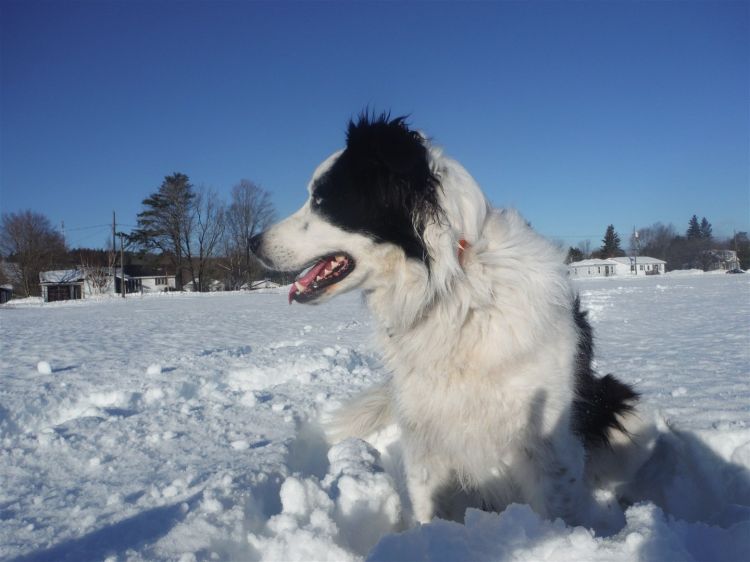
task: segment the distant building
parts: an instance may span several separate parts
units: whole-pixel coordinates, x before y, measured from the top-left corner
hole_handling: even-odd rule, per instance
[[[166,274],[163,270],[147,270],[143,268],[133,268],[134,276],[127,273],[131,268],[126,266],[124,275],[119,268],[114,271],[104,267],[92,267],[64,270],[44,271],[39,274],[43,300],[47,302],[82,299],[96,295],[121,294],[124,287],[125,294],[134,293],[162,292],[175,289],[175,276]]]
[[[281,287],[281,285],[275,282],[268,279],[262,279],[243,284],[240,288],[240,290],[250,290],[271,289],[275,289]]]
[[[85,275],[81,269],[70,269],[68,270],[60,270],[44,271],[39,274],[42,295],[44,302],[50,302],[66,300],[74,300],[83,298],[84,294]]]
[[[7,302],[12,299],[13,295],[13,289],[12,285],[0,285],[0,304],[3,304]]]
[[[629,257],[611,258],[618,263],[616,274],[621,276],[630,275],[656,275],[666,273],[666,262],[658,259],[646,256],[640,256],[634,257]]]
[[[175,290],[176,286],[176,276],[166,273],[165,268],[158,268],[135,265],[125,265],[125,276],[127,289],[126,293],[135,292],[140,292],[145,293],[171,291]]]
[[[706,258],[705,262],[708,266],[708,270],[722,270],[727,271],[735,269],[740,269],[740,262],[737,255],[737,252],[733,250],[722,250],[715,249],[706,251]]]
[[[572,278],[605,277],[616,276],[645,275],[655,275],[665,273],[666,263],[665,261],[645,256],[638,256],[637,258],[629,257],[623,257],[603,259],[590,259],[569,263],[569,273]]]
[[[225,284],[221,281],[213,279],[204,282],[204,292],[220,292],[225,290]],[[183,290],[189,292],[199,292],[199,287],[198,283],[191,280],[183,284]]]
[[[615,261],[611,259],[588,259],[568,264],[569,268],[570,276],[574,278],[599,277],[607,277],[615,275],[619,264]]]

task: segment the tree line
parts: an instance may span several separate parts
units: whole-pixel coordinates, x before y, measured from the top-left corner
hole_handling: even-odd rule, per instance
[[[667,262],[667,270],[684,269],[701,269],[705,271],[713,268],[716,258],[712,250],[736,250],[741,269],[748,269],[750,265],[750,238],[747,232],[737,232],[730,238],[714,238],[712,224],[704,217],[699,220],[696,214],[688,220],[686,231],[682,235],[674,225],[657,222],[650,226],[637,229],[631,234],[627,253],[622,247],[622,241],[613,224],[608,226],[603,237],[601,247],[592,251],[588,242],[583,242],[576,247],[569,247],[567,263],[592,258],[604,259],[636,254],[656,258]]]
[[[228,203],[222,200],[216,190],[202,186],[196,188],[185,173],[175,173],[165,177],[158,189],[143,200],[134,231],[121,233],[126,265],[160,266],[175,274],[176,288],[180,290],[189,285],[196,291],[208,291],[213,281],[220,281],[225,289],[238,289],[259,279],[275,276],[265,270],[252,254],[249,243],[251,237],[267,228],[275,219],[275,212],[269,192],[251,181],[243,179],[232,188]],[[42,213],[26,210],[15,213],[4,213],[0,219],[0,254],[6,263],[0,269],[0,284],[13,284],[15,292],[27,296],[40,295],[39,273],[48,270],[84,267],[90,271],[107,272],[120,263],[114,240],[108,240],[105,249],[67,248],[63,236]]]
[[[142,201],[143,210],[138,214],[138,226],[128,237],[129,243],[143,251],[157,252],[168,259],[176,275],[176,285],[178,290],[190,282],[195,290],[207,291],[211,280],[222,279],[226,288],[235,289],[252,282],[265,272],[251,252],[249,239],[269,226],[275,218],[275,212],[268,192],[248,180],[242,180],[232,188],[229,204],[223,204],[215,190],[203,187],[196,189],[185,174],[175,173],[165,178],[158,190]]]
[[[259,279],[271,278],[285,283],[289,280],[263,268],[251,252],[249,239],[266,228],[275,220],[275,212],[268,192],[251,181],[243,179],[232,188],[229,201],[225,203],[214,189],[194,186],[186,174],[175,173],[165,177],[158,189],[143,200],[135,230],[123,234],[126,265],[161,266],[175,274],[178,291],[190,284],[193,290],[208,291],[213,281],[220,281],[225,289],[238,289]],[[0,256],[6,261],[0,269],[0,285],[13,284],[16,293],[27,296],[40,295],[39,272],[47,270],[83,267],[94,274],[92,282],[106,286],[108,272],[119,263],[114,241],[110,240],[105,249],[67,248],[63,236],[43,214],[27,210],[14,213],[4,213],[0,219]],[[736,250],[742,269],[750,269],[750,240],[747,232],[737,232],[730,238],[716,239],[709,220],[692,215],[683,234],[671,224],[658,223],[636,230],[630,238],[628,250],[623,249],[621,237],[613,225],[608,225],[599,248],[592,250],[588,241],[568,249],[568,263],[589,258],[619,257],[636,253],[666,261],[668,270],[695,268],[709,270],[716,259],[709,250],[724,249]]]

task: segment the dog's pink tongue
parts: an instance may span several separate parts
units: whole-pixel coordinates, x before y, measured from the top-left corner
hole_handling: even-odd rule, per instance
[[[293,284],[291,285],[288,297],[289,303],[290,305],[297,294],[303,292],[309,284],[313,282],[315,279],[328,263],[328,259],[322,259],[317,263],[305,274],[297,278]]]

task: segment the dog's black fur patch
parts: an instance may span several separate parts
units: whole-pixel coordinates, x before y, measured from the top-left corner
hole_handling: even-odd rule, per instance
[[[581,310],[579,297],[577,296],[574,303],[573,314],[579,335],[575,371],[575,385],[576,397],[573,403],[573,431],[582,438],[586,450],[603,446],[609,446],[609,434],[612,429],[626,432],[617,416],[632,412],[640,395],[628,385],[620,381],[610,374],[600,378],[595,375],[592,365],[593,355],[593,336],[592,329],[587,317],[587,312]]]
[[[395,244],[403,249],[407,257],[419,259],[428,264],[427,252],[421,236],[427,219],[438,217],[438,180],[430,170],[427,150],[420,134],[410,130],[404,117],[392,118],[387,113],[376,117],[363,112],[356,122],[349,121],[346,148],[328,171],[312,187],[312,207],[329,221],[343,229],[368,235],[376,240]]]

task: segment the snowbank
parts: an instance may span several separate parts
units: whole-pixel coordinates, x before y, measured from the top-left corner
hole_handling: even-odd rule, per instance
[[[21,561],[136,560],[500,560],[747,560],[750,547],[750,276],[666,276],[626,282],[611,279],[576,282],[596,330],[599,371],[612,372],[635,385],[661,421],[659,444],[628,494],[623,527],[607,535],[539,518],[524,505],[512,505],[500,514],[469,511],[464,525],[439,520],[415,528],[398,463],[397,432],[389,431],[370,442],[351,440],[329,447],[317,423],[330,409],[385,374],[370,341],[369,317],[358,295],[348,295],[320,307],[288,306],[282,293],[178,294],[78,302],[64,305],[3,307],[0,311],[0,482],[0,559]]]

